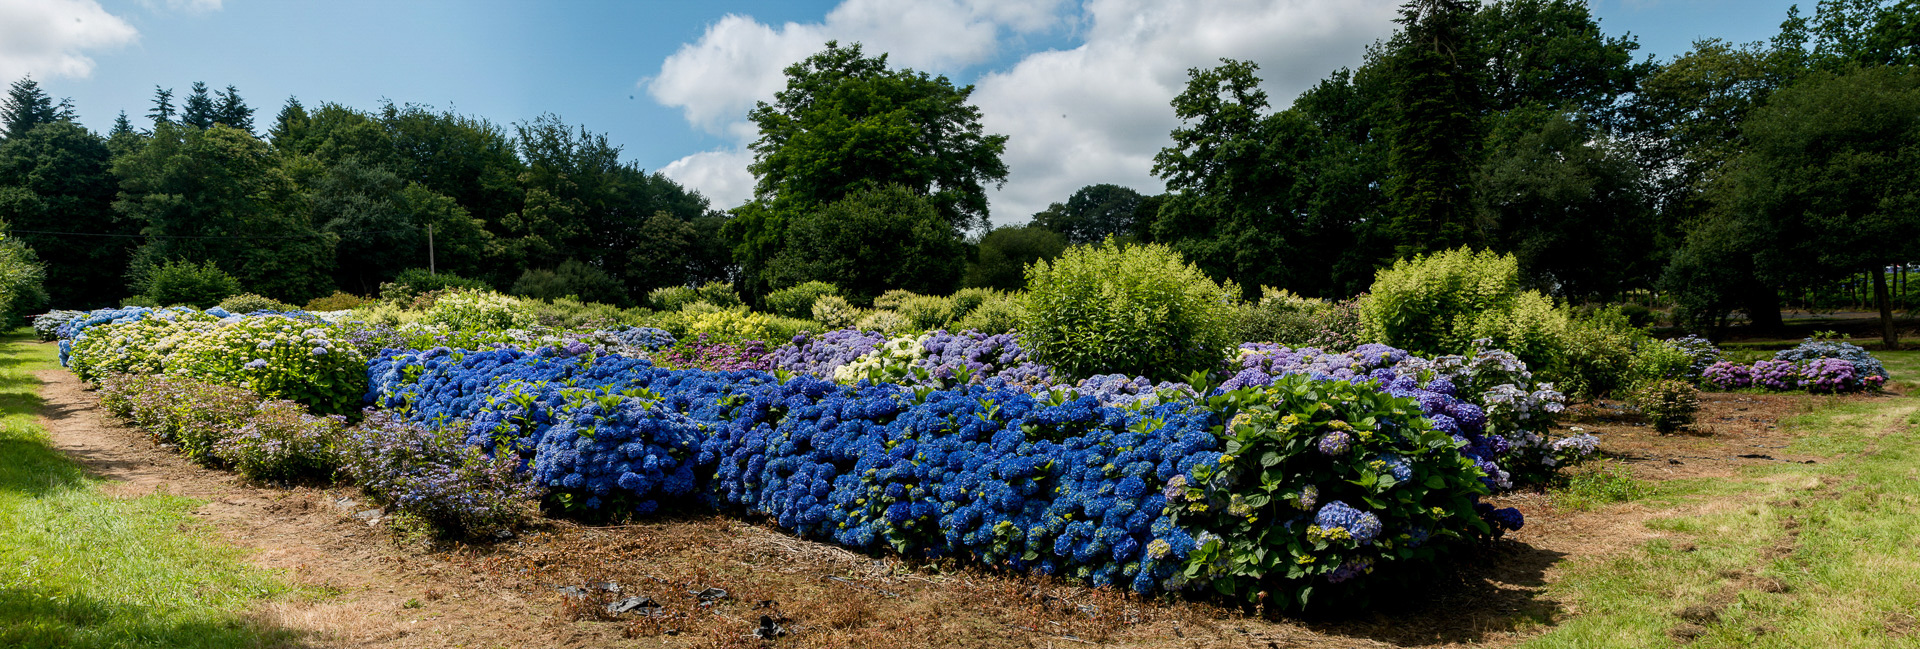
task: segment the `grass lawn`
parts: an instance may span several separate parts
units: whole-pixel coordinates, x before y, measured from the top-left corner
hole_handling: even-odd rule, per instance
[[[56,347],[32,342],[28,329],[0,338],[0,647],[164,647],[201,648],[246,647],[276,644],[287,634],[250,624],[243,613],[255,600],[290,591],[278,576],[244,565],[240,551],[220,542],[190,516],[195,500],[165,494],[123,499],[101,493],[98,480],[52,447],[37,419],[41,403],[31,371],[56,367]]]
[[[1769,463],[1714,485],[1663,484],[1660,497],[1673,497],[1687,514],[1654,519],[1646,525],[1666,534],[1618,557],[1571,561],[1554,594],[1569,604],[1576,616],[1526,644],[1532,647],[1664,647],[1686,642],[1701,647],[1857,647],[1920,646],[1920,512],[1920,395],[1920,351],[1877,353],[1906,395],[1836,400],[1780,424],[1801,434],[1790,452],[1825,456],[1815,464]],[[1605,492],[1618,493],[1626,488],[1608,484]]]

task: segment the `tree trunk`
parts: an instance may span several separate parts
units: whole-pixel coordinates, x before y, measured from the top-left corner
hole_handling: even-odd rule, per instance
[[[1748,298],[1745,310],[1749,318],[1750,329],[1757,333],[1765,333],[1776,332],[1783,328],[1783,321],[1780,309],[1780,298],[1778,292],[1770,287],[1754,287]]]
[[[1898,348],[1898,339],[1892,313],[1884,267],[1877,267],[1873,270],[1874,284],[1874,292],[1881,320],[1883,340],[1887,350],[1893,350]]]

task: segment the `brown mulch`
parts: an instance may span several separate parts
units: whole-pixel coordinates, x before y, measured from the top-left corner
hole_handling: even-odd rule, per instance
[[[1341,647],[1507,645],[1579,612],[1546,594],[1562,562],[1623,552],[1659,534],[1639,523],[1678,512],[1632,502],[1582,513],[1559,509],[1545,493],[1517,493],[1496,498],[1497,505],[1520,507],[1528,526],[1470,558],[1458,580],[1415,593],[1416,599],[1380,602],[1380,612],[1360,616],[1273,620],[1200,602],[1149,601],[1052,579],[995,573],[950,565],[915,565],[797,539],[753,522],[718,516],[689,516],[610,526],[586,526],[564,521],[502,541],[473,544],[411,542],[389,531],[347,490],[259,486],[192,464],[106,416],[71,373],[40,371],[46,425],[58,447],[107,479],[114,494],[176,493],[207,501],[195,512],[234,545],[256,550],[251,559],[319,595],[271,600],[251,612],[260,624],[294,630],[301,646],[324,647],[699,647],[770,646],[752,634],[763,628],[782,634],[773,644],[830,647],[1063,647],[1101,645],[1156,647]],[[1779,418],[1808,411],[1828,396],[1707,394],[1700,423],[1691,434],[1663,436],[1602,405],[1570,424],[1601,434],[1603,452],[1649,480],[1726,475],[1751,463],[1814,460],[1783,453],[1791,436],[1778,430]],[[606,606],[624,602],[633,610],[611,615]]]

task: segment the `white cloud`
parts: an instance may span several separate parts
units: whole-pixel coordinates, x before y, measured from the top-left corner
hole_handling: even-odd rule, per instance
[[[828,39],[863,42],[871,52],[888,52],[893,65],[933,71],[963,70],[1003,55],[1010,35],[1031,34],[1071,25],[1081,44],[1071,49],[1032,52],[1010,67],[979,77],[973,97],[988,132],[1008,135],[1009,182],[991,195],[995,223],[1016,223],[1087,184],[1116,183],[1152,194],[1163,187],[1150,173],[1153,155],[1169,143],[1168,134],[1178,124],[1168,103],[1184,88],[1189,68],[1214,66],[1223,57],[1256,61],[1271,101],[1279,108],[1336,68],[1360,64],[1366,44],[1391,33],[1398,0],[1084,0],[1064,16],[1059,1],[939,0],[905,3],[876,0],[844,0],[819,23],[788,23],[777,28],[738,15],[728,15],[666,60],[658,74],[641,83],[659,103],[680,108],[691,125],[735,140],[732,148],[695,154],[667,166],[667,175],[712,197],[718,207],[730,207],[750,196],[752,177],[744,170],[751,157],[741,148],[756,135],[744,116],[755,101],[768,99],[784,85],[783,67],[814,52]]]
[[[752,180],[744,165],[752,159],[743,148],[758,135],[745,115],[757,101],[768,100],[785,85],[784,68],[822,49],[826,41],[861,42],[868,53],[888,53],[890,64],[930,71],[957,70],[982,62],[999,53],[1004,35],[1030,33],[1056,25],[1059,0],[922,0],[910,3],[885,0],[845,0],[818,23],[786,23],[777,28],[741,15],[727,15],[710,26],[698,41],[684,45],[664,61],[659,73],[639,83],[658,103],[679,108],[689,123],[702,130],[731,137],[735,141],[729,148],[695,154],[668,165],[663,173],[708,195],[718,207],[732,207],[751,195]],[[723,172],[722,164],[737,165]]]
[[[717,209],[728,209],[742,204],[752,197],[756,178],[746,169],[752,161],[752,152],[739,148],[694,153],[673,162],[660,169],[661,173],[685,186],[696,189],[711,201],[711,206]]]
[[[63,77],[85,77],[91,74],[95,62],[84,52],[129,44],[137,38],[137,31],[125,21],[108,13],[95,0],[0,0],[0,83],[7,83],[29,74],[40,78]]]
[[[995,223],[1018,223],[1087,184],[1114,183],[1152,194],[1164,188],[1151,174],[1152,157],[1171,141],[1167,134],[1178,125],[1169,103],[1185,87],[1188,69],[1215,66],[1221,57],[1250,60],[1260,65],[1263,85],[1276,109],[1288,106],[1294,97],[1338,67],[1358,65],[1366,44],[1391,33],[1396,0],[1094,0],[1086,4],[1088,29],[1079,48],[1032,53],[1006,71],[989,74],[979,80],[974,98],[988,132],[1008,134],[1009,182],[991,197]]]

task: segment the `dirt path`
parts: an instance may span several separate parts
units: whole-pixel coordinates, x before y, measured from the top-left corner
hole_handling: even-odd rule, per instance
[[[253,612],[263,623],[303,632],[299,647],[532,647],[577,646],[570,625],[556,619],[550,606],[538,606],[512,590],[493,587],[480,573],[424,554],[402,551],[383,532],[338,504],[339,495],[320,490],[255,488],[242,483],[231,474],[199,467],[148,440],[142,433],[119,424],[98,409],[96,398],[65,370],[36,371],[45,404],[42,421],[57,447],[109,482],[102,488],[112,495],[137,496],[160,492],[193,497],[207,502],[194,512],[232,544],[257,551],[251,559],[260,566],[284,571],[290,580],[322,596],[271,601]]]

